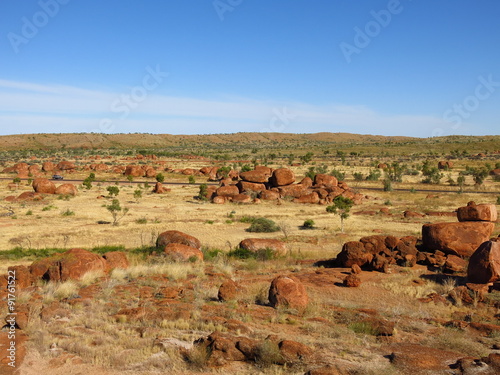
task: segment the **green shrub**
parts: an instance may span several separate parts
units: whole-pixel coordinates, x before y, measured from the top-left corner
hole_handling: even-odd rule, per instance
[[[139,224],[147,224],[148,221],[147,218],[143,217],[140,218],[135,220],[136,223]]]
[[[376,329],[373,325],[368,322],[354,322],[349,325],[348,328],[355,332],[355,333],[368,335],[377,336],[379,333],[378,329]]]
[[[240,259],[254,259],[264,261],[276,258],[275,252],[271,249],[268,248],[264,249],[260,249],[254,252],[249,250],[240,248],[237,248],[227,253],[227,256],[230,257]]]
[[[107,246],[98,246],[91,249],[92,252],[102,255],[108,252],[117,251],[125,251],[125,246],[121,245],[111,245]]]
[[[25,259],[23,258],[34,260],[48,257],[57,253],[64,253],[67,249],[54,248],[36,249],[24,249],[21,247],[17,247],[10,250],[0,251],[0,259],[14,260]]]
[[[265,233],[276,232],[280,230],[280,227],[273,221],[269,219],[261,217],[262,218],[255,218],[252,222],[250,227],[245,230],[248,232]]]
[[[380,170],[376,169],[378,170],[370,170],[370,171],[366,178],[367,181],[376,181],[381,177],[381,173]]]
[[[302,228],[307,229],[313,229],[314,227],[315,222],[311,219],[306,219],[308,220],[305,220],[302,226]]]
[[[199,192],[196,198],[203,201],[207,201],[208,185],[206,184],[201,184],[199,187]]]
[[[162,183],[163,183],[165,178],[163,174],[162,173],[158,173],[156,176],[156,181]]]
[[[353,176],[356,182],[357,181],[362,181],[363,179],[363,174],[359,172],[357,172],[353,174]]]
[[[216,258],[222,254],[224,254],[224,252],[222,250],[218,249],[214,249],[203,247],[202,250],[204,257],[204,258],[206,261],[211,260]]]
[[[70,210],[71,209],[68,209],[64,211],[60,214],[63,216],[74,216],[75,214],[75,212]]]
[[[345,173],[337,170],[335,169],[333,169],[330,174],[331,175],[337,178],[338,181],[343,181],[345,177]]]
[[[391,179],[387,178],[383,180],[383,191],[389,192],[393,190],[392,183]]]
[[[246,216],[242,216],[239,220],[239,222],[244,223],[254,223],[252,222],[256,219],[254,217]]]
[[[109,196],[117,196],[119,194],[120,190],[118,186],[109,186],[105,189],[108,191]]]

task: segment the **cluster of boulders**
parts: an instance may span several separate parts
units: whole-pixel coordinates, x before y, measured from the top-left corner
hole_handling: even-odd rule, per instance
[[[296,203],[325,204],[331,203],[335,197],[342,196],[353,199],[355,203],[360,203],[365,196],[356,193],[344,182],[340,182],[333,176],[325,174],[316,174],[314,180],[309,177],[303,178],[299,183],[295,183],[296,179],[293,170],[286,168],[273,169],[263,166],[257,166],[254,170],[239,172],[239,179],[228,177],[220,181],[220,186],[208,186],[205,198],[210,200],[214,203],[221,204],[228,202],[245,203],[258,202],[265,200],[278,201],[285,198],[289,198]]]
[[[343,283],[347,286],[359,286],[360,282],[357,276],[361,269],[388,272],[390,265],[397,264],[401,266],[412,267],[417,264],[440,268],[446,273],[467,273],[467,280],[474,284],[486,284],[500,280],[500,238],[490,239],[497,220],[497,211],[495,205],[489,204],[481,204],[477,205],[473,202],[469,202],[467,206],[458,208],[457,212],[458,222],[424,224],[422,228],[422,241],[412,235],[400,238],[393,236],[375,235],[364,237],[357,241],[351,241],[344,244],[342,250],[332,262],[334,266],[351,268],[351,273]]]
[[[374,235],[361,238],[359,241],[350,241],[345,243],[341,251],[337,256],[334,262],[335,266],[347,268],[358,267],[365,270],[373,270],[383,272],[388,272],[390,265],[394,264],[411,267],[416,264],[417,260],[422,259],[417,248],[417,238],[413,236],[408,236],[400,238],[393,236]]]
[[[438,164],[438,169],[447,170],[452,169],[454,164],[453,163],[452,161],[439,161]]]
[[[67,161],[62,161],[56,164],[50,161],[48,161],[43,163],[41,169],[39,165],[35,164],[30,165],[23,162],[14,164],[12,167],[8,167],[3,169],[2,173],[17,173],[17,177],[24,178],[41,176],[43,172],[69,172],[73,171],[77,168],[74,163]]]
[[[498,219],[496,206],[492,204],[481,204],[477,205],[473,202],[469,202],[467,206],[459,208],[457,211],[458,222],[453,222],[426,224],[422,226],[422,239],[424,248],[430,251],[438,250],[448,254],[464,257],[470,257],[482,242],[489,240],[495,227],[495,223]]]
[[[276,335],[270,335],[264,340],[259,340],[253,339],[243,336],[238,336],[217,332],[213,332],[209,336],[200,338],[194,342],[194,349],[206,353],[207,357],[207,365],[214,367],[219,367],[233,361],[244,361],[266,365],[274,364],[292,366],[297,364],[306,362],[312,358],[314,354],[313,349],[304,344],[291,340],[285,340],[281,339]],[[184,353],[189,361],[190,351]]]
[[[26,191],[22,193],[18,196],[9,196],[4,199],[9,202],[28,201],[38,201],[43,199],[45,194],[54,195],[75,196],[79,193],[77,187],[73,184],[67,183],[61,184],[57,187],[51,180],[42,177],[38,177],[33,180],[32,185],[34,191],[30,192]]]
[[[26,288],[35,284],[40,280],[49,281],[58,281],[79,280],[87,273],[93,271],[100,271],[107,273],[116,268],[128,268],[129,264],[126,256],[123,252],[115,251],[106,253],[102,256],[83,249],[74,248],[59,254],[33,262],[30,266],[13,266],[8,269],[15,275],[16,287],[20,289]],[[7,284],[7,277],[5,274],[0,280],[1,289],[3,292]]]

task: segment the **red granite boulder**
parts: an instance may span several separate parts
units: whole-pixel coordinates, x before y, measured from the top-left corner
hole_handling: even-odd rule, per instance
[[[33,188],[36,193],[45,194],[55,194],[56,190],[56,188],[55,184],[51,181],[45,178],[37,178],[33,180],[32,186]]]
[[[494,230],[495,224],[491,222],[456,222],[452,223],[446,223],[424,224],[422,228],[422,238],[424,247],[429,251],[439,250],[449,254],[457,255],[463,257],[470,257],[479,246],[479,245],[488,240]]]
[[[484,284],[496,281],[500,279],[500,242],[496,241],[486,241],[480,245],[476,251],[471,255],[467,270],[467,277],[470,282],[477,284]]]
[[[160,248],[164,248],[166,246],[171,243],[176,243],[181,244],[192,247],[197,249],[201,249],[201,242],[196,238],[185,233],[178,231],[174,230],[170,230],[162,233],[157,237],[156,247]]]
[[[202,252],[197,248],[177,243],[170,243],[164,247],[164,254],[173,258],[176,260],[185,261],[189,261],[192,259],[197,259],[203,261],[204,257]]]
[[[292,276],[285,276],[281,275],[272,280],[269,292],[269,301],[271,306],[276,308],[282,306],[302,310],[306,308],[308,304],[308,295],[304,286],[298,279]]]
[[[55,191],[55,194],[62,195],[75,196],[78,194],[78,190],[76,186],[72,184],[63,184],[59,186],[58,186]]]
[[[458,220],[461,222],[470,221],[489,221],[493,222],[497,221],[498,217],[496,206],[492,204],[479,204],[477,205],[473,202],[468,202],[467,206],[458,208],[457,213]]]
[[[239,243],[239,247],[243,249],[255,252],[266,249],[270,249],[274,251],[276,255],[285,255],[287,252],[287,248],[285,243],[279,240],[275,239],[250,238],[249,238],[244,240]]]
[[[295,182],[295,175],[293,171],[287,168],[281,168],[275,170],[269,180],[270,184],[275,187],[289,185]]]

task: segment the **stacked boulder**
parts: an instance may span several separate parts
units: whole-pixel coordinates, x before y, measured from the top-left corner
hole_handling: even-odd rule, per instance
[[[228,201],[243,203],[249,203],[255,200],[251,198],[257,198],[260,200],[277,200],[285,198],[291,198],[293,202],[298,203],[321,204],[327,204],[332,202],[334,198],[341,195],[353,199],[356,203],[360,203],[364,196],[361,194],[357,194],[351,189],[344,182],[340,182],[333,176],[325,174],[315,174],[314,182],[310,177],[306,177],[297,184],[295,174],[291,169],[285,168],[273,169],[263,166],[258,166],[253,170],[239,173],[240,180],[234,184],[231,183],[232,179],[222,181],[222,186],[218,188],[212,188],[207,193],[207,198],[212,200],[215,203],[224,203]]]
[[[344,244],[342,250],[337,256],[334,262],[335,266],[347,268],[359,267],[366,270],[373,270],[381,272],[387,272],[390,265],[394,264],[411,267],[416,264],[417,260],[422,259],[417,248],[417,238],[412,236],[408,236],[400,238],[393,236],[374,235],[361,238],[359,241],[350,241]]]
[[[422,226],[422,235],[423,245],[426,250],[430,252],[439,251],[464,258],[470,257],[483,242],[488,241],[495,227],[495,223],[498,219],[496,206],[491,204],[481,204],[477,205],[473,202],[469,202],[467,206],[459,208],[457,211],[458,222],[426,224]]]
[[[422,244],[416,237],[408,236],[400,238],[393,236],[375,235],[362,238],[358,241],[351,241],[344,244],[342,250],[333,262],[335,266],[348,268],[357,267],[367,270],[386,272],[391,264],[411,267],[417,263],[428,266],[442,268],[445,273],[462,273],[468,270],[468,277],[471,282],[480,284],[500,280],[500,242],[489,241],[495,226],[497,218],[497,211],[495,205],[489,204],[483,204],[477,205],[473,202],[469,202],[467,206],[458,209],[457,214],[459,222],[424,224],[422,228]],[[464,258],[470,258],[469,262]]]
[[[37,178],[32,181],[32,186],[35,192],[39,194],[51,194],[66,195],[77,196],[78,190],[75,185],[71,184],[63,184],[57,187],[53,182],[45,178]]]
[[[164,255],[168,256],[175,260],[182,261],[198,260],[203,261],[204,257],[201,248],[201,244],[198,239],[185,233],[174,230],[170,230],[160,234],[157,239],[156,246],[159,249],[163,251]]]

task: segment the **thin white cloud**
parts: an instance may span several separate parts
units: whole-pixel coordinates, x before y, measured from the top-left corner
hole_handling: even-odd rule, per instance
[[[250,99],[215,100],[157,95],[153,89],[138,101],[127,101],[124,97],[129,96],[132,91],[118,92],[109,92],[57,85],[43,85],[32,83],[0,80],[0,134],[67,132],[101,132],[120,133],[137,132],[182,134],[238,132],[242,131],[315,132],[344,132],[368,134],[405,135],[428,137],[434,135],[435,129],[449,129],[451,135],[451,126],[439,117],[406,115],[407,116],[382,114],[364,106],[339,104],[325,105],[316,105],[305,103],[259,101]]]

